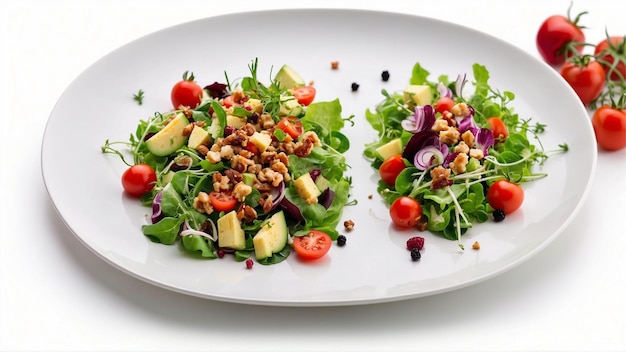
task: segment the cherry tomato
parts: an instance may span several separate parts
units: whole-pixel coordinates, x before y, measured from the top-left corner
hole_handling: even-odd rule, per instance
[[[626,147],[626,110],[622,110],[607,106],[602,106],[595,111],[592,117],[592,123],[597,141],[599,146],[607,150],[619,150]]]
[[[406,228],[413,227],[417,225],[422,215],[422,208],[418,201],[414,199],[407,196],[401,196],[395,200],[392,204],[390,208],[390,215],[394,224],[400,227]]]
[[[211,205],[215,210],[220,211],[226,212],[234,209],[237,204],[237,199],[230,193],[212,191],[209,194],[209,200]]]
[[[246,145],[245,149],[249,151],[250,152],[255,155],[259,155],[259,150],[257,146],[253,143],[252,142],[248,142]]]
[[[499,209],[503,210],[505,214],[509,214],[521,207],[524,199],[524,192],[521,186],[503,179],[494,182],[489,188],[487,194],[487,200],[491,207],[495,209]]]
[[[450,111],[452,107],[456,104],[452,98],[444,97],[440,97],[433,105],[433,109],[434,107],[435,111],[442,114],[447,111]]]
[[[392,156],[388,158],[383,162],[379,168],[380,178],[386,183],[391,186],[394,186],[397,177],[406,167],[403,157],[399,154]]]
[[[601,94],[605,84],[605,72],[601,64],[594,60],[589,60],[588,62],[576,63],[568,60],[562,67],[561,71],[561,75],[575,91],[585,106],[587,106]]]
[[[303,130],[302,122],[296,117],[292,116],[288,116],[281,119],[275,127],[282,130],[288,134],[294,139],[296,139],[302,134]]]
[[[579,14],[574,20],[570,20],[568,10],[568,16],[556,15],[550,16],[541,24],[536,37],[536,46],[544,61],[551,65],[559,65],[564,63],[567,57],[572,57],[572,50],[576,51],[582,55],[584,45],[574,45],[574,43],[585,43],[585,35],[578,24],[578,22],[583,13]]]
[[[298,102],[298,103],[302,105],[307,106],[312,103],[315,97],[316,93],[316,89],[312,86],[302,86],[291,89],[291,92],[294,96]]]
[[[303,259],[312,260],[318,259],[327,254],[330,249],[332,244],[332,240],[329,235],[321,231],[313,229],[309,230],[307,235],[301,236],[297,236],[293,238],[293,246],[297,254]]]
[[[597,44],[593,53],[598,57],[598,60],[602,63],[605,70],[610,77],[611,80],[618,81],[622,79],[626,79],[626,37],[610,36]],[[611,71],[608,69],[617,61],[615,68]]]
[[[507,128],[501,118],[497,117],[491,117],[486,120],[490,130],[491,130],[493,135],[496,142],[503,141],[508,137],[509,133]]]
[[[235,105],[233,96],[231,95],[230,95],[226,97],[222,100],[222,105],[227,108],[231,107],[234,105]]]
[[[182,106],[191,108],[195,108],[201,102],[201,98],[203,94],[203,88],[194,81],[193,73],[189,75],[188,71],[183,74],[183,79],[174,85],[171,92],[171,100],[175,109],[178,109]]]
[[[137,164],[128,168],[122,175],[122,185],[125,191],[132,196],[136,197],[140,197],[147,192],[153,189],[157,179],[156,174],[153,168],[146,164]]]

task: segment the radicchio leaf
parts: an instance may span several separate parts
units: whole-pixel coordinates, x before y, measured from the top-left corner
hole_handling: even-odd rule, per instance
[[[435,112],[434,108],[430,105],[426,105],[422,106],[416,106],[414,114],[408,117],[401,122],[402,127],[407,131],[411,133],[415,133],[431,129],[436,119]]]

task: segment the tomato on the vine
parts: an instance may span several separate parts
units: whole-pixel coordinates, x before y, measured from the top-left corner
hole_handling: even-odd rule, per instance
[[[600,147],[606,150],[619,150],[626,147],[626,110],[619,109],[611,106],[602,106],[593,113],[592,122],[597,142]]]
[[[568,57],[572,56],[575,50],[578,54],[582,54],[584,46],[585,36],[579,24],[580,17],[587,12],[580,13],[573,21],[570,17],[570,9],[568,9],[567,17],[562,15],[554,15],[547,18],[541,25],[537,33],[536,40],[536,46],[544,61],[552,65],[559,65],[564,63]]]
[[[289,116],[281,119],[275,127],[282,130],[286,133],[290,135],[293,139],[297,139],[303,132],[303,126],[301,120],[298,118],[293,116]]]
[[[189,74],[187,70],[183,75],[183,79],[174,85],[171,92],[171,100],[174,108],[178,109],[182,107],[196,108],[201,101],[201,98],[203,94],[203,89],[199,84],[195,82],[193,73]]]
[[[490,117],[486,121],[493,135],[495,140],[500,142],[505,140],[509,134],[508,130],[505,124],[501,118],[497,117]]]
[[[407,167],[401,154],[397,154],[388,158],[380,165],[379,170],[380,176],[383,181],[390,186],[394,186],[397,176]]]
[[[209,193],[209,200],[211,205],[216,211],[220,211],[227,212],[234,209],[237,204],[237,199],[230,193],[213,191]]]
[[[327,254],[331,247],[332,243],[331,237],[326,233],[318,230],[310,229],[306,235],[300,236],[295,236],[293,239],[293,245],[294,249],[299,256],[304,259],[311,260],[319,259],[320,258]]]
[[[584,105],[587,106],[593,101],[601,95],[605,84],[605,72],[600,63],[588,57],[583,57],[579,60],[566,61],[561,70],[561,76],[565,79],[578,95]]]
[[[502,179],[494,182],[489,188],[487,192],[487,200],[490,206],[494,209],[501,209],[507,215],[520,208],[524,199],[524,192],[521,186],[507,180]]]
[[[602,63],[605,70],[610,79],[614,81],[618,81],[626,78],[626,37],[615,36],[611,36],[599,42],[595,47],[594,53],[600,63]],[[615,65],[613,69],[609,68]]]
[[[442,114],[447,111],[450,111],[452,107],[456,104],[452,98],[444,97],[440,97],[433,105],[433,107],[435,111]]]
[[[302,105],[307,106],[312,103],[316,95],[316,89],[312,86],[300,86],[292,89],[291,88],[291,92],[294,96],[298,102],[298,103]]]
[[[416,199],[406,196],[401,196],[392,203],[390,207],[390,215],[394,224],[400,227],[407,228],[416,226],[419,222],[422,215],[422,207]]]
[[[140,197],[147,192],[151,191],[153,189],[157,179],[155,170],[150,166],[146,164],[137,164],[128,168],[122,175],[122,185],[125,191],[130,195],[136,197]]]

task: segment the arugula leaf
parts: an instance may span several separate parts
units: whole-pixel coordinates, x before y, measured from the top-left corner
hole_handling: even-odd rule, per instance
[[[430,73],[430,72],[423,68],[419,62],[413,66],[412,73],[410,80],[410,84],[415,85],[420,85],[428,83],[428,77]]]

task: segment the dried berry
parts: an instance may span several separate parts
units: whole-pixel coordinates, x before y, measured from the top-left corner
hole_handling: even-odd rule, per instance
[[[411,250],[411,257],[413,261],[417,261],[421,259],[421,252],[417,249],[416,248]]]
[[[388,81],[388,80],[390,76],[389,72],[386,70],[382,72],[381,77],[383,81]]]
[[[217,256],[220,258],[223,258],[225,255],[226,254],[224,250],[223,249],[219,249],[217,252]]]
[[[354,92],[358,90],[359,88],[359,84],[355,82],[351,84],[351,90]]]
[[[345,245],[347,240],[347,238],[343,235],[339,235],[337,238],[337,245],[341,247]]]
[[[416,249],[418,250],[422,250],[424,245],[424,238],[419,236],[415,236],[407,240],[406,244],[408,250],[412,250]]]
[[[495,222],[500,222],[504,220],[505,218],[505,214],[503,210],[501,209],[495,209],[493,213],[493,217]]]
[[[252,269],[254,263],[252,259],[248,258],[247,260],[246,258],[245,264],[247,269]]]

